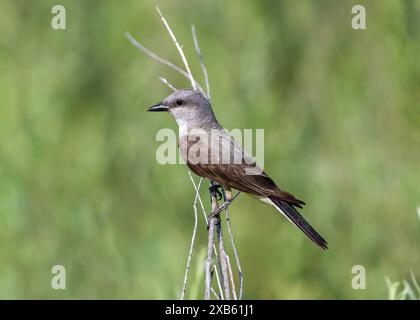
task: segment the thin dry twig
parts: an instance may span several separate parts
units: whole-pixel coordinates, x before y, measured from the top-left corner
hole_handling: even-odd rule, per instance
[[[189,176],[192,183],[196,192],[199,196],[198,195],[198,200],[200,204],[202,211],[204,219],[205,224],[207,227],[208,220],[206,211],[201,197],[199,193],[199,189],[196,184],[194,180],[190,171],[188,171]],[[218,274],[217,269],[215,269],[216,279],[218,286],[218,287],[220,291],[219,296],[223,297],[222,287],[221,285],[220,278]],[[221,266],[219,256],[217,252],[215,245],[213,241],[213,252],[220,270],[221,270]]]
[[[187,284],[190,267],[191,260],[195,242],[198,224],[197,202],[199,196],[200,196],[198,191],[196,191],[195,199],[193,204],[194,216],[194,225],[192,237],[188,256],[186,266],[183,285],[181,292],[181,300],[184,300]],[[199,190],[203,179],[201,177],[198,183],[197,190]],[[192,180],[192,175],[191,178]],[[194,181],[193,182],[195,185]]]
[[[193,40],[196,51],[200,61],[202,71],[205,79],[206,87],[206,92],[207,98],[210,102],[210,91],[209,78],[208,74],[201,51],[199,44],[198,39],[196,32],[195,26],[193,25],[191,26],[192,32]]]
[[[227,201],[226,192],[224,192],[224,198],[225,202],[212,213],[211,217],[220,218],[220,212],[224,210],[226,211],[226,219],[228,227],[228,231],[233,251],[234,251],[235,259],[238,270],[239,286],[240,287],[239,294],[240,300],[243,294],[243,277],[242,270],[236,246],[234,241],[234,237],[230,223],[230,220],[228,208],[238,196],[241,192],[237,192],[231,199],[232,200]],[[222,276],[223,281],[226,281],[229,276],[234,287],[233,273],[229,261],[225,261],[229,259],[226,253],[223,240],[223,235],[221,229],[221,223],[216,225],[216,229],[219,243],[219,252],[220,256],[219,261],[220,270],[222,271]],[[225,293],[228,286],[229,282],[224,282]],[[237,296],[235,288],[233,296]],[[227,270],[226,267],[228,267],[229,275],[227,272],[223,272]],[[229,295],[226,295],[227,299],[229,299]]]
[[[222,231],[221,223],[220,219],[219,222],[216,227],[217,237],[219,245],[219,254],[221,262],[221,271],[223,286],[225,292],[225,296],[226,300],[230,300],[230,294],[229,275],[228,270],[227,255],[225,249]]]
[[[213,287],[211,287],[211,291],[217,300],[222,300],[220,296],[220,294],[219,296]]]
[[[155,53],[151,50],[144,46],[135,39],[129,32],[125,32],[126,36],[133,45],[147,55],[158,62],[171,68],[177,72],[183,75],[187,78],[189,78],[189,77],[188,73],[183,70],[179,67],[171,62],[161,57]]]
[[[181,46],[177,40],[172,30],[164,17],[161,12],[161,11],[157,5],[156,9],[164,25],[168,32],[178,51],[181,57],[185,67],[192,86],[195,91],[197,88],[196,83],[192,75],[191,71],[189,67],[188,62]]]
[[[220,300],[224,300],[223,292],[221,283],[220,279],[216,265],[213,265],[214,270],[216,277],[217,282],[219,290],[219,294]],[[216,252],[215,248],[214,251]]]
[[[237,300],[236,288],[235,285],[234,278],[230,261],[230,257],[227,255],[226,255],[228,267],[231,283],[232,293],[234,300]]]
[[[208,236],[208,243],[207,258],[205,264],[205,294],[204,296],[205,300],[210,300],[210,291],[212,279],[211,267],[212,265],[213,255],[214,237],[214,233],[216,218],[212,218],[209,225]],[[212,198],[212,207],[213,205],[213,200]],[[216,207],[217,205],[217,199],[216,201]],[[212,210],[213,211],[216,209]]]
[[[158,78],[172,90],[175,91],[177,91],[177,90],[167,79],[163,77],[160,77]]]
[[[231,227],[230,218],[228,207],[226,207],[225,211],[227,228],[231,243],[232,249],[234,253],[237,269],[239,281],[239,292],[238,296],[239,300],[241,300],[243,295],[243,276],[242,269],[240,261],[239,256],[234,239],[234,235]],[[238,196],[240,192],[238,192],[232,199],[230,203],[232,203],[234,199]],[[225,203],[227,199],[226,193],[226,189],[224,193],[223,192]]]
[[[188,73],[173,63],[161,57],[157,54],[140,43],[128,32],[125,32],[125,35],[132,44],[138,49],[147,55],[154,60],[160,63],[169,67],[175,71],[179,73],[185,77],[190,80]],[[195,82],[196,85],[199,90],[203,91],[203,90],[196,80]]]

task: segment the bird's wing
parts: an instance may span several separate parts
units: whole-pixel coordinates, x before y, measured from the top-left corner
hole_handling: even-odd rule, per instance
[[[249,175],[245,174],[245,167],[249,167],[248,165],[228,164],[217,165],[211,164],[202,164],[200,163],[194,164],[186,162],[187,164],[192,171],[198,175],[204,177],[211,179],[223,185],[248,193],[258,196],[271,197],[284,201],[294,206],[301,207],[305,204],[303,201],[296,198],[288,192],[281,190],[276,186],[272,179],[263,172],[258,175]]]
[[[226,133],[222,133],[219,137],[213,137],[210,139],[218,139],[220,143],[220,154],[225,150],[231,150],[230,155],[230,161],[223,161],[222,154],[216,163],[211,159],[213,148],[209,151],[209,161],[205,163],[200,162],[196,163],[191,162],[186,159],[187,164],[192,171],[198,175],[204,177],[214,180],[220,184],[234,188],[241,191],[259,196],[268,197],[273,197],[286,202],[292,205],[299,207],[305,203],[287,192],[279,189],[271,178],[258,166],[253,158],[248,154]]]

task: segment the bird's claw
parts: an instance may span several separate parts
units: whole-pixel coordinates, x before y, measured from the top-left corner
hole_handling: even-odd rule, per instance
[[[221,200],[223,197],[223,193],[218,189],[222,189],[223,187],[223,186],[218,184],[214,184],[209,187],[209,191],[212,193],[214,192],[216,193],[216,197],[217,201]]]

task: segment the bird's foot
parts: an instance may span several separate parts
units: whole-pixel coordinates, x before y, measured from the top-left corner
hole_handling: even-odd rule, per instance
[[[211,194],[215,193],[216,195],[216,200],[218,201],[222,199],[223,197],[223,193],[218,189],[223,189],[223,186],[218,184],[212,184],[209,188],[209,190]]]

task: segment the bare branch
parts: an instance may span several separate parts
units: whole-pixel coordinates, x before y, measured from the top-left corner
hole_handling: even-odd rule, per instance
[[[199,194],[198,200],[203,213],[204,221],[207,227],[208,219],[207,214],[201,197]],[[213,252],[220,270],[222,269],[220,259],[218,253],[216,249],[216,246],[213,241]],[[221,289],[220,278],[218,277],[217,268],[216,270],[216,280],[218,281],[218,285],[220,290],[220,295],[223,297],[222,289]],[[188,172],[190,179],[192,182],[196,192],[198,192],[198,188],[197,187],[190,171],[188,171]]]
[[[194,25],[191,26],[192,32],[193,40],[196,51],[199,58],[203,74],[205,79],[206,87],[206,92],[207,98],[210,102],[210,91],[209,78],[206,66],[205,65],[203,57],[201,53],[201,50],[199,45],[195,27]]]
[[[205,210],[205,208],[202,201],[201,196],[199,196],[198,200],[200,204],[204,217],[206,224],[208,220],[207,218],[207,214]],[[188,171],[188,172],[190,179],[192,182],[194,186],[196,192],[198,192],[199,191],[196,184],[195,184],[194,180],[190,171]]]
[[[126,36],[133,45],[147,55],[158,62],[167,66],[180,73],[186,77],[189,78],[189,76],[186,72],[176,65],[169,61],[161,57],[155,53],[138,42],[130,33],[126,32],[125,34]]]
[[[222,231],[221,222],[219,219],[219,223],[217,225],[217,236],[219,244],[219,254],[221,262],[221,270],[223,286],[225,293],[225,298],[226,300],[230,300],[230,292],[229,277],[228,268],[227,257],[224,245],[223,236]]]
[[[175,91],[177,91],[177,89],[170,83],[169,82],[166,78],[160,77],[158,78],[172,90]]]
[[[188,256],[184,278],[183,286],[181,292],[181,300],[184,300],[187,285],[188,277],[192,255],[193,250],[195,242],[197,230],[198,222],[197,204],[197,200],[199,196],[199,191],[203,178],[200,178],[197,188],[195,199],[193,204],[194,216],[194,225],[192,237]]]
[[[219,290],[219,294],[220,300],[224,300],[223,292],[221,283],[220,279],[216,265],[213,265],[213,266],[215,273],[218,286]],[[216,251],[215,248],[214,251]]]
[[[205,299],[208,300],[210,299],[211,275],[210,269],[211,265],[210,264],[212,260],[213,256],[214,240],[214,236],[215,226],[217,218],[213,214],[210,218],[208,230],[208,253],[206,263],[206,268],[205,291]],[[216,191],[213,189],[210,193],[211,200],[212,212],[216,211],[218,207],[217,196]],[[211,179],[210,181],[211,187],[215,184]],[[220,261],[224,258],[220,255],[219,259]],[[221,273],[223,268],[220,266]],[[219,265],[222,266],[222,261]]]
[[[237,267],[239,282],[239,292],[238,296],[239,300],[241,300],[243,295],[243,275],[238,252],[235,243],[234,239],[234,235],[231,227],[230,218],[228,207],[227,206],[225,210],[226,216],[226,220],[227,228],[233,252],[234,252]],[[232,203],[235,198],[241,193],[239,191],[233,198],[230,188],[226,188],[228,189],[225,189],[223,194],[225,203],[227,202]]]
[[[196,83],[193,77],[186,58],[181,46],[178,42],[173,32],[160,10],[157,6],[156,9],[163,23],[174,43],[181,57],[185,67],[192,86],[194,90],[198,90],[197,89]]]
[[[207,258],[205,264],[205,297],[204,295],[205,300],[210,300],[210,291],[212,279],[211,269],[213,257],[214,235],[215,222],[216,218],[212,218],[210,222],[209,230],[208,245]]]
[[[233,232],[231,228],[229,211],[226,207],[225,214],[226,212],[226,217],[227,227],[230,238],[231,243],[233,252],[234,252],[235,259],[238,271],[239,283],[239,300],[241,300],[243,295],[243,275],[241,266],[238,252],[235,244]]]
[[[235,285],[234,278],[232,270],[230,260],[230,258],[227,254],[226,256],[227,262],[231,284],[232,292],[234,300],[237,300],[236,288]]]
[[[208,218],[207,220],[207,215],[201,197],[199,193],[199,189],[196,184],[194,180],[190,171],[188,171],[189,176],[192,183],[198,196],[198,200],[200,204],[206,225],[207,227]],[[217,269],[218,268],[215,268],[216,280],[220,291],[219,295],[222,299],[223,301],[223,293],[221,284]],[[221,271],[221,266],[219,257],[217,252],[216,247],[213,240],[213,252],[220,269]]]
[[[220,294],[219,296],[213,287],[211,287],[211,291],[214,295],[216,298],[216,299],[221,300]]]
[[[186,72],[178,66],[171,62],[161,57],[154,52],[144,46],[135,39],[129,32],[125,32],[125,35],[132,44],[141,51],[147,55],[151,58],[160,63],[169,67],[179,73],[185,77],[190,80],[190,78],[187,72]],[[195,81],[196,86],[200,89],[199,90],[203,91],[203,90],[199,84]]]

